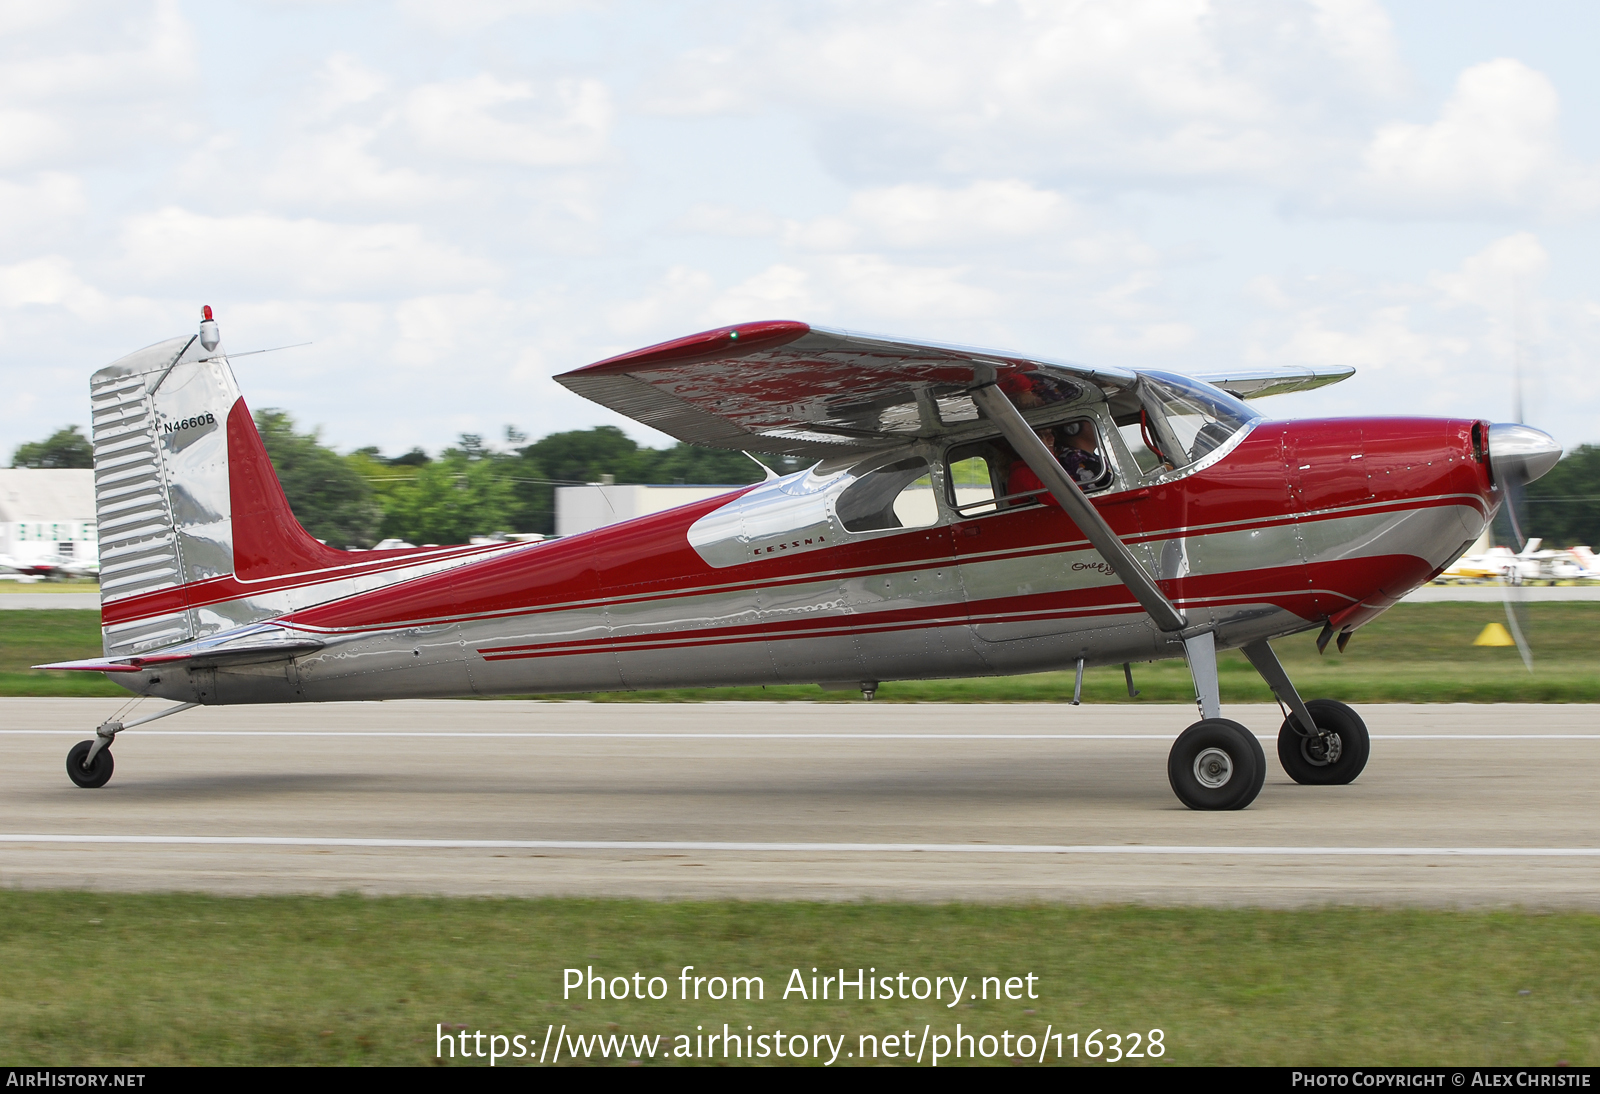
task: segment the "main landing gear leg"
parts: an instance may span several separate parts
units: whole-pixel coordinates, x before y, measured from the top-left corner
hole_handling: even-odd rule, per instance
[[[1351,783],[1363,770],[1370,753],[1370,737],[1362,719],[1348,705],[1332,700],[1302,701],[1270,645],[1265,640],[1243,647],[1244,653],[1289,713],[1278,735],[1278,755],[1283,768],[1296,782],[1309,785],[1341,785]]]
[[[111,720],[98,727],[94,740],[80,742],[69,750],[66,766],[69,777],[78,787],[92,789],[103,787],[110,779],[114,769],[114,763],[109,747],[116,735],[126,729],[145,724],[196,707],[199,703],[184,703],[127,723]]]
[[[1265,776],[1265,756],[1257,737],[1242,725],[1220,717],[1220,691],[1214,635],[1208,631],[1184,637],[1185,652],[1195,684],[1202,720],[1190,726],[1178,738],[1169,755],[1169,781],[1176,795],[1185,805],[1198,810],[1235,810],[1247,807],[1261,791]]]

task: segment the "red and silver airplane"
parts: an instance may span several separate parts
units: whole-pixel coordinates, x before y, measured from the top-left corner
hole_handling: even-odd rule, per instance
[[[1167,768],[1175,794],[1192,809],[1243,809],[1263,787],[1266,759],[1254,733],[1220,715],[1217,650],[1241,648],[1287,711],[1277,746],[1284,769],[1302,784],[1348,784],[1369,755],[1368,731],[1352,708],[1330,699],[1301,700],[1269,641],[1319,627],[1319,644],[1348,636],[1454,561],[1479,535],[1512,484],[1538,478],[1560,458],[1559,445],[1535,428],[1462,419],[1389,418],[1273,421],[1246,400],[1334,383],[1354,370],[1277,369],[1197,378],[868,336],[780,320],[725,327],[626,354],[556,377],[570,390],[689,443],[816,460],[810,469],[661,513],[554,541],[359,552],[332,550],[294,520],[207,311],[199,333],[142,349],[95,373],[91,382],[105,657],[42,667],[102,672],[132,692],[179,702],[146,719],[106,723],[68,753],[67,772],[79,787],[102,787],[112,775],[111,741],[124,729],[195,706],[792,683],[859,688],[868,699],[881,681],[1016,674],[1131,663],[1183,656],[1191,669],[1201,718],[1176,738]]]

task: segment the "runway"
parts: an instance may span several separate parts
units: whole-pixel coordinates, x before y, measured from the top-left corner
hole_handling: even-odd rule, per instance
[[[1273,737],[1282,718],[1275,707],[1229,706],[1223,712],[1262,734],[1270,771],[1261,797],[1245,812],[1198,814],[1180,807],[1165,781],[1170,740],[1196,717],[1191,706],[1107,706],[728,703],[670,705],[506,702],[409,702],[195,710],[129,731],[115,744],[116,776],[102,791],[77,790],[63,772],[66,749],[124,704],[116,700],[0,699],[0,884],[16,887],[281,892],[1024,901],[1289,906],[1335,903],[1600,909],[1599,708],[1586,706],[1371,705],[1360,708],[1374,736],[1371,763],[1352,787],[1298,787],[1277,767]]]

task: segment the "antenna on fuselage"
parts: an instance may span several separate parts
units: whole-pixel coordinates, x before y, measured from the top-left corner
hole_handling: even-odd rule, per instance
[[[747,451],[741,450],[741,453],[761,467],[764,473],[764,481],[773,481],[780,477],[771,467],[763,462]]]

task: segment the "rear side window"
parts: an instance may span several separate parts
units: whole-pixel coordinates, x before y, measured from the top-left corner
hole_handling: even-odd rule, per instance
[[[993,442],[982,442],[953,448],[948,455],[947,496],[948,505],[963,517],[995,512],[997,508],[995,499],[1003,493],[1005,477],[1011,461],[1008,454],[1004,456]]]
[[[834,510],[846,531],[858,532],[930,526],[938,522],[939,512],[933,489],[931,473],[927,461],[920,457],[913,457],[875,469],[860,478],[840,495]]]

